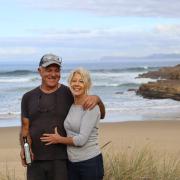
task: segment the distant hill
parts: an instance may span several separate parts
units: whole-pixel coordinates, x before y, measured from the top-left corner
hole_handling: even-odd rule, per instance
[[[157,58],[155,59],[160,58],[169,58],[167,59],[172,58],[180,58],[180,54],[176,54],[170,53],[172,54],[155,54],[145,57],[148,58]]]

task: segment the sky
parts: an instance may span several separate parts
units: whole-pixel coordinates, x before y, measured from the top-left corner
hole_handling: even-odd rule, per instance
[[[180,0],[116,0],[65,0],[67,1],[53,0],[0,0],[1,4],[0,9],[0,62],[5,61],[9,62],[14,61],[34,61],[41,58],[45,53],[53,53],[58,55],[68,62],[77,61],[87,61],[100,60],[104,58],[113,56],[118,57],[138,57],[147,56],[153,54],[163,54],[180,53]]]

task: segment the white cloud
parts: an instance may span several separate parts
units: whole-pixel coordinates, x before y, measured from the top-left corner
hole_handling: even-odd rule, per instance
[[[180,25],[159,25],[149,30],[139,29],[133,29],[128,31],[118,28],[110,28],[102,29],[104,28],[89,30],[91,29],[79,29],[61,30],[57,29],[53,31],[50,29],[36,29],[32,30],[39,33],[32,37],[18,37],[0,38],[1,43],[0,50],[0,55],[15,56],[26,56],[32,54],[39,54],[39,58],[43,53],[50,52],[56,52],[57,54],[61,53],[60,54],[67,59],[87,59],[87,57],[90,59],[99,59],[103,56],[110,56],[113,54],[118,54],[122,56],[143,56],[156,53],[167,53],[180,52],[180,36],[178,33]],[[173,34],[173,30],[174,31],[178,32]]]
[[[165,25],[161,24],[163,25],[157,25],[159,26],[155,27],[155,30],[157,33],[164,34],[171,36],[180,36],[180,24],[175,24]]]
[[[53,31],[49,29],[40,33],[34,37],[18,37],[0,38],[1,43],[4,46],[0,46],[0,56],[6,56],[10,57],[15,56],[26,56],[31,53],[42,54],[48,52],[56,52],[61,54],[67,58],[65,59],[99,59],[103,56],[108,55],[113,53],[113,54],[117,51],[121,51],[126,54],[124,47],[129,46],[130,41],[126,41],[129,36],[128,34],[126,39],[124,34],[122,34],[121,30],[117,29],[96,29],[92,30],[80,29],[68,30],[64,31],[58,30]],[[39,32],[41,31],[39,28]]]
[[[20,0],[19,1],[24,4],[25,3],[27,7],[39,8],[43,9],[56,10],[75,10],[86,11],[90,13],[106,16],[124,16],[157,17],[180,17],[180,1],[178,0],[137,0],[139,1],[131,0],[69,0],[65,1],[53,0],[37,0],[39,1],[32,0],[28,0],[24,1]]]
[[[3,57],[15,57],[28,55],[32,55],[38,52],[37,51],[35,48],[27,47],[3,47],[5,48],[1,47],[0,50],[0,56]]]

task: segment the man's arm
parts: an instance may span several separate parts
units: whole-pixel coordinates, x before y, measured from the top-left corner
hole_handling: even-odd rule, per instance
[[[105,117],[105,107],[101,99],[99,98],[98,106],[99,106],[100,111],[101,115],[101,119],[104,119]]]
[[[104,119],[105,115],[105,107],[99,96],[93,95],[88,95],[85,100],[83,106],[84,109],[91,109],[89,110],[93,109],[97,104],[99,107],[101,115],[101,119]]]
[[[28,118],[26,118],[22,117],[21,120],[21,124],[20,139],[20,144],[22,148],[23,146],[23,137],[28,137],[28,141],[29,139],[29,122]]]

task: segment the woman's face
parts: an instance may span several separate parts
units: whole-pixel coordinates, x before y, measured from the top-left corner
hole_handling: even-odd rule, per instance
[[[70,83],[70,88],[74,96],[80,96],[86,94],[86,88],[85,83],[83,79],[79,73],[75,73],[72,78],[72,79]]]

